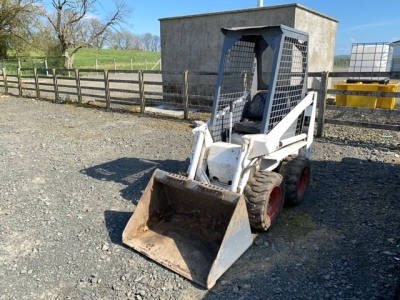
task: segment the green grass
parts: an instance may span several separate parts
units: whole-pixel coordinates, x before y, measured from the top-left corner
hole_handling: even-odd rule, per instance
[[[116,69],[119,70],[160,70],[160,63],[158,63],[161,57],[161,52],[154,52],[134,50],[95,49],[89,49],[85,48],[79,50],[75,56],[74,64],[74,68],[85,69],[96,69],[96,58],[97,60],[97,69],[101,70],[105,69],[112,70]],[[35,68],[42,69],[46,66],[44,65],[45,57],[33,52],[29,57],[23,57],[19,58],[20,62],[22,68]],[[16,75],[19,64],[17,58],[0,61],[0,69],[5,67],[8,74]],[[55,68],[54,59],[47,58],[48,68]]]
[[[102,49],[80,49],[75,56],[74,67],[77,68],[96,68],[96,58],[97,60],[97,69],[114,69],[116,64],[117,70],[131,70],[129,69],[138,70],[142,69],[145,70],[160,70],[160,65],[156,63],[161,59],[161,52],[153,52],[134,50],[124,50]],[[147,61],[147,68],[146,65],[146,59]],[[115,66],[114,63],[114,58],[115,60]],[[131,63],[131,58],[132,60],[132,66]]]

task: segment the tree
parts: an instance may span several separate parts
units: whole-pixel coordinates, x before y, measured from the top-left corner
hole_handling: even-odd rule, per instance
[[[146,33],[141,36],[142,46],[143,44],[143,49],[147,51],[159,51],[160,49],[160,38],[157,36],[150,33]]]
[[[51,4],[55,10],[53,14],[47,16],[53,30],[59,42],[60,53],[59,54],[64,60],[64,66],[67,68],[72,68],[75,55],[81,48],[90,46],[97,42],[108,30],[114,28],[122,23],[126,22],[127,17],[131,14],[131,9],[125,2],[116,1],[114,10],[107,15],[103,21],[97,22],[95,26],[92,26],[90,31],[86,31],[84,35],[80,29],[84,28],[89,14],[96,14],[95,6],[98,0],[52,0]],[[69,52],[69,47],[72,50]]]
[[[7,58],[7,51],[11,49],[15,50],[16,52],[29,48],[27,47],[32,41],[32,35],[34,34],[40,20],[41,15],[43,15],[43,10],[39,4],[41,0],[0,0],[0,58]]]
[[[148,33],[141,35],[136,35],[128,31],[121,31],[117,32],[111,32],[108,40],[110,48],[116,49],[133,50],[156,51],[160,51],[160,40],[159,36],[153,35]]]
[[[153,35],[153,38],[150,44],[150,51],[160,51],[160,40],[159,36]]]
[[[140,37],[139,37],[132,33],[128,31],[121,31],[119,32],[114,32],[110,35],[109,40],[109,44],[111,48],[116,49],[133,50],[131,49],[137,50],[141,50],[142,48],[142,43]]]
[[[86,20],[85,21],[87,29],[87,37],[95,35],[96,32],[99,32],[104,25],[99,19],[95,18],[90,18]],[[108,28],[103,32],[103,33],[94,37],[92,44],[93,47],[96,48],[102,49],[106,44],[106,43],[110,36],[112,31]]]
[[[143,35],[142,36],[142,41],[144,49],[144,50],[149,51],[150,51],[151,47],[152,40],[153,38],[152,34],[148,33],[147,33]]]
[[[34,49],[39,50],[48,58],[47,60],[50,68],[63,68],[65,62],[60,58],[58,56],[60,52],[60,48],[59,44],[58,39],[54,36],[53,31],[49,24],[43,23],[43,25],[33,36],[33,40],[32,45]]]

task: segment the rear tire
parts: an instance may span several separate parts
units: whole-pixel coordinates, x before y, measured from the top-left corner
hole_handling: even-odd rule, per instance
[[[299,205],[303,201],[305,193],[309,184],[311,171],[311,163],[309,159],[305,157],[296,155],[291,155],[284,160],[281,167],[280,172],[284,179],[285,185],[285,203],[289,205]]]
[[[283,177],[277,173],[266,171],[260,171],[255,173],[253,177],[249,181],[244,191],[247,203],[247,207],[250,224],[253,228],[265,231],[274,226],[282,210],[284,202],[284,190],[285,192]]]

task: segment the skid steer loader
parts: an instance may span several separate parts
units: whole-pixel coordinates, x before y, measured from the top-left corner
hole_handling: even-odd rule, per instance
[[[179,274],[207,288],[211,288],[217,280],[252,244],[251,226],[257,230],[265,231],[276,222],[285,201],[290,204],[298,204],[302,200],[309,181],[315,114],[317,98],[315,92],[307,93],[308,34],[286,26],[273,26],[234,28],[223,28],[224,41],[211,117],[209,121],[194,129],[195,141],[188,168],[183,174],[174,174],[159,170],[155,171],[123,233],[123,243]]]

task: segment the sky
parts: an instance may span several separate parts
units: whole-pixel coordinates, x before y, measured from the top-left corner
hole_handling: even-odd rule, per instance
[[[362,43],[391,42],[400,40],[400,0],[383,0],[379,1],[365,0],[300,0],[299,4],[335,19],[339,21],[338,26],[336,41],[335,55],[349,55],[352,43]],[[138,35],[140,34],[149,33],[160,36],[160,18],[174,17],[181,16],[235,10],[255,8],[259,5],[257,0],[147,0],[123,0],[132,7],[133,11],[132,16],[128,21],[129,25],[128,29],[133,33]],[[295,3],[297,1],[271,0],[263,0],[263,7]],[[113,1],[107,0],[98,0],[103,7],[98,12],[111,10],[113,6]]]

